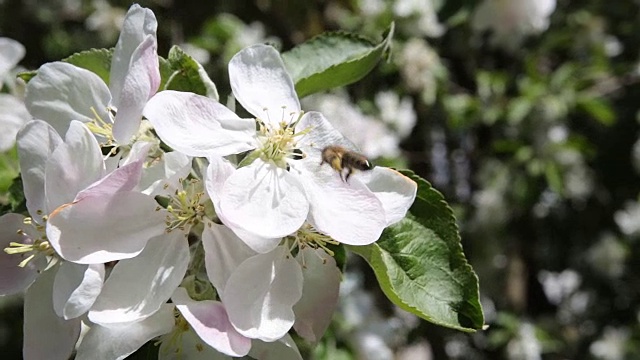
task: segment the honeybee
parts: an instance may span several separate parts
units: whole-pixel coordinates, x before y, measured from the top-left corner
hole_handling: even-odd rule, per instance
[[[352,173],[356,170],[366,171],[374,168],[365,156],[357,152],[348,150],[341,146],[336,145],[332,145],[324,148],[321,153],[322,161],[320,165],[327,163],[335,170],[339,172],[342,180],[346,182]],[[344,176],[344,171],[346,168],[346,176]]]

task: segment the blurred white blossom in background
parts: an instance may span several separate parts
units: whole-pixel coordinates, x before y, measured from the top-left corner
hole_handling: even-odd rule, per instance
[[[394,15],[400,18],[407,18],[414,21],[410,21],[406,29],[408,33],[415,32],[417,33],[413,35],[420,35],[432,37],[439,37],[446,31],[445,27],[438,21],[436,9],[437,9],[433,0],[398,0],[393,3],[393,9]]]
[[[580,274],[574,270],[570,269],[567,269],[559,273],[543,270],[538,275],[538,280],[542,285],[546,296],[551,303],[555,305],[559,304],[575,291],[580,285],[582,281]]]
[[[515,50],[523,38],[527,35],[540,33],[546,31],[549,25],[549,18],[556,7],[556,0],[484,0],[476,9],[472,19],[472,26],[476,31],[481,32],[488,30],[492,30],[492,43],[499,46],[502,46],[508,49]]]
[[[110,42],[117,38],[126,13],[126,10],[120,7],[112,6],[105,0],[94,0],[93,5],[95,9],[84,22],[87,29],[98,32],[101,37],[107,42]]]
[[[592,343],[589,349],[591,353],[595,358],[605,360],[621,360],[625,358],[625,345],[630,337],[630,333],[628,329],[620,328],[606,327],[602,336],[600,339]]]
[[[427,43],[424,39],[412,38],[406,42],[406,43],[399,53],[397,61],[400,67],[400,72],[404,81],[405,86],[411,91],[420,94],[423,101],[427,104],[432,104],[435,100],[437,92],[437,80],[446,76],[446,68],[442,63],[438,54]]]
[[[624,263],[629,254],[628,250],[622,242],[611,233],[606,233],[601,236],[599,241],[590,247],[588,251],[587,258],[588,262],[595,270],[599,271],[605,275],[614,278],[621,276],[624,271]]]
[[[408,97],[401,98],[395,91],[381,91],[375,95],[375,103],[380,112],[380,119],[387,125],[402,139],[408,137],[416,124],[417,116],[414,110],[412,100]]]
[[[4,85],[8,89],[10,93],[0,93],[0,130],[0,152],[6,151],[13,147],[18,130],[31,118],[24,104],[23,98],[24,84],[21,80],[16,79],[17,65],[20,60],[24,57],[26,51],[23,45],[16,41],[5,37],[0,37],[0,90]]]
[[[616,223],[620,229],[625,235],[630,236],[636,236],[640,234],[640,204],[637,202],[632,202],[630,201],[625,203],[624,209],[618,210],[614,215],[614,219]]]
[[[507,344],[507,357],[512,360],[537,360],[541,359],[542,346],[536,336],[535,331],[535,326],[528,322],[524,321],[520,324],[517,335]]]

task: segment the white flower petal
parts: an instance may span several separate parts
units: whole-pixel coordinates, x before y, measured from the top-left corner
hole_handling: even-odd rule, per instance
[[[284,65],[279,53],[271,46],[259,44],[243,49],[232,58],[229,63],[229,69],[230,83],[235,97],[245,109],[258,118],[278,128],[281,120],[296,120],[300,111],[300,106],[293,82]],[[296,115],[290,116],[291,112]]]
[[[216,156],[208,157],[209,163],[207,170],[205,182],[207,191],[212,200],[218,218],[228,227],[254,251],[261,253],[266,253],[271,251],[281,242],[281,237],[270,238],[253,233],[235,225],[226,219],[220,208],[220,195],[223,190],[224,184],[228,177],[235,171],[235,167],[227,160],[221,157]]]
[[[48,212],[52,211],[61,205],[73,201],[78,193],[103,176],[105,169],[100,148],[95,138],[85,125],[77,121],[72,121],[63,144],[59,145],[47,161],[45,172],[45,190]]]
[[[386,223],[386,227],[399,221],[404,218],[408,210],[414,202],[417,190],[417,184],[411,179],[392,169],[381,167],[376,167],[370,171],[355,175],[356,178],[364,183],[376,196],[380,201],[385,211]]]
[[[44,223],[41,219],[43,215],[48,215],[48,209],[46,205],[45,190],[45,168],[49,157],[54,151],[63,141],[56,131],[46,122],[38,120],[34,120],[26,124],[19,132],[17,138],[17,145],[24,191],[28,209],[31,216],[38,224]]]
[[[52,301],[52,293],[55,274],[57,269],[53,268],[43,272],[25,294],[24,315],[24,328],[23,359],[28,360],[55,359],[68,359],[71,355],[80,332],[80,319],[64,320],[55,314]]]
[[[132,136],[136,134],[140,126],[143,109],[147,101],[158,89],[160,82],[159,66],[157,52],[157,44],[155,36],[148,35],[145,39],[133,53],[129,70],[125,76],[123,85],[118,102],[117,111],[113,127],[113,135],[115,140],[121,144],[128,144]]]
[[[77,350],[75,360],[120,360],[125,358],[134,352],[146,343],[156,337],[170,332],[174,325],[173,306],[169,304],[164,304],[156,313],[140,321],[114,325],[108,327],[97,325],[93,325],[83,339]]]
[[[67,262],[63,262],[60,266],[55,278],[53,290],[53,303],[54,309],[57,315],[67,320],[79,317],[88,311],[94,303],[102,288],[105,275],[104,264],[83,265]]]
[[[165,212],[156,210],[157,204],[154,199],[143,194],[135,192],[121,192],[108,196],[86,197],[75,203],[61,206],[52,213],[47,224],[47,236],[51,244],[61,257],[69,261],[86,264],[97,263],[102,263],[134,257],[140,253],[149,239],[163,233],[165,228]]]
[[[324,250],[307,247],[298,253],[297,258],[301,264],[304,284],[302,297],[294,307],[295,319],[294,328],[299,335],[312,343],[318,343],[331,322],[332,316],[337,306],[341,273],[336,264],[334,258],[325,253]]]
[[[89,313],[89,318],[92,322],[102,325],[140,320],[149,316],[157,311],[171,296],[183,279],[187,269],[190,257],[188,243],[183,234],[177,231],[150,240],[144,250],[137,256],[133,258],[119,261],[115,266],[105,284],[102,292]]]
[[[208,156],[215,155],[224,156],[243,152],[256,147],[255,132],[255,121],[251,119],[242,119],[223,105],[210,98],[191,93],[166,90],[158,93],[151,98],[144,109],[144,115],[152,123],[160,138],[171,147],[190,156]]]
[[[26,255],[14,254],[7,254],[4,250],[0,254],[0,295],[7,295],[17,293],[25,290],[34,282],[38,275],[38,270],[44,269],[44,258],[33,259],[23,267],[18,266],[21,261],[24,260]],[[18,214],[8,213],[0,217],[0,249],[8,248],[10,243],[33,244],[32,237],[25,233],[17,233],[20,230],[28,228],[23,222],[24,216]]]
[[[250,257],[256,255],[256,252],[252,250],[241,240],[226,226],[208,222],[204,228],[202,235],[202,242],[205,252],[205,264],[207,273],[210,280],[219,294],[222,294],[228,279],[236,268],[245,260]]]
[[[303,183],[311,205],[308,220],[315,228],[342,243],[354,245],[364,245],[372,243],[378,240],[386,224],[385,213],[381,203],[375,195],[361,182],[353,176],[346,181],[342,180],[337,172],[325,164],[321,165],[311,159],[297,161],[294,168],[292,163],[292,173],[297,173]]]
[[[293,305],[299,300],[302,294],[302,273],[299,264],[288,253],[288,249],[284,246],[280,246],[268,254],[259,254],[244,261],[230,277],[221,298],[231,322],[239,333],[247,337],[258,339],[269,342],[274,341],[285,335],[294,323]]]
[[[219,156],[211,156],[207,158],[209,162],[207,169],[205,181],[206,189],[210,197],[217,212],[219,212],[219,204],[224,184],[229,177],[235,171],[235,167],[231,163],[231,162],[224,158]]]
[[[177,151],[167,153],[163,153],[162,159],[151,167],[143,169],[142,178],[140,184],[143,193],[147,194],[154,197],[158,195],[166,196],[174,193],[176,189],[182,188],[181,180],[186,179],[190,172],[192,167],[192,158]]]
[[[224,307],[221,302],[208,300],[202,301],[195,301],[190,298],[184,288],[177,288],[172,297],[173,302],[192,328],[204,342],[221,352],[231,356],[238,357],[247,355],[251,347],[251,340],[239,334],[230,323]]]
[[[20,60],[24,57],[26,51],[23,45],[16,41],[12,39],[4,37],[0,37],[0,79],[6,73],[17,65]]]
[[[23,102],[13,95],[0,93],[0,127],[2,130],[0,133],[0,153],[8,150],[12,148],[16,141],[16,136],[18,132],[26,122],[30,120],[31,116],[28,112]]]
[[[226,181],[222,191],[219,210],[222,216],[234,226],[264,237],[271,238],[283,237],[296,231],[303,223],[309,211],[309,204],[305,196],[302,186],[297,179],[286,170],[264,162],[259,159],[248,166],[236,170]]]
[[[78,120],[84,122],[89,122],[96,118],[94,110],[103,121],[108,122],[110,118],[107,108],[111,100],[111,95],[106,85],[100,77],[92,72],[64,62],[54,62],[40,66],[37,75],[27,83],[25,103],[29,111],[34,117],[48,122],[61,134],[66,133],[71,120]]]
[[[252,348],[249,354],[252,358],[263,360],[303,360],[296,345],[292,338],[287,334],[282,338],[273,342],[266,342],[255,340],[252,345]]]
[[[117,102],[121,100],[121,92],[124,86],[126,76],[129,71],[133,55],[136,50],[145,39],[148,36],[156,37],[157,21],[153,12],[149,9],[140,7],[138,4],[133,4],[129,9],[125,17],[120,35],[112,56],[110,76],[110,91],[113,96],[115,107],[119,108],[120,104]]]
[[[203,341],[192,329],[187,330],[187,331],[180,333],[180,336],[176,338],[165,338],[162,342],[158,351],[158,360],[232,360],[233,358],[227,355],[222,354],[213,348],[207,345]]]

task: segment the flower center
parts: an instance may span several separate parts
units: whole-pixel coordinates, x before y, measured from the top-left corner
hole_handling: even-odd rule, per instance
[[[202,190],[201,183],[197,180],[188,180],[184,189],[176,189],[173,195],[169,196],[166,208],[168,214],[165,221],[167,234],[177,229],[184,232],[186,238],[191,227],[202,221],[205,215],[205,206],[202,202],[202,197],[204,193]],[[180,179],[181,185],[184,181]]]
[[[109,146],[113,146],[115,143],[112,132],[113,125],[113,121],[115,117],[115,112],[109,108],[110,121],[106,121],[102,119],[95,109],[96,108],[91,107],[91,110],[94,115],[94,117],[91,122],[87,123],[86,124],[90,131],[99,138],[104,139],[104,143],[103,141],[100,145],[104,147]]]
[[[41,237],[32,239],[24,230],[20,229],[16,233],[25,238],[25,242],[10,242],[8,247],[4,249],[5,253],[12,255],[18,255],[23,257],[23,260],[17,265],[20,267],[24,267],[31,261],[37,258],[51,256],[55,255],[55,252],[46,237],[45,226],[33,223],[31,218],[28,217],[24,219],[24,224],[28,226],[32,226],[37,230]],[[42,218],[46,220],[46,216]]]
[[[258,149],[248,156],[248,160],[251,161],[258,157],[262,160],[282,168],[287,168],[287,163],[288,159],[293,159],[305,156],[300,150],[296,148],[297,140],[309,131],[295,132],[295,128],[303,113],[293,112],[287,114],[283,106],[282,117],[277,126],[273,126],[271,122],[265,122],[259,118],[256,119],[258,126],[258,140],[260,144]]]
[[[327,247],[327,245],[339,245],[339,242],[326,235],[320,233],[308,223],[305,223],[296,233],[286,238],[286,240],[293,240],[295,246],[301,249],[308,247],[315,249],[322,248],[329,256],[334,256],[334,252]]]
[[[161,337],[154,345],[158,345],[165,342],[169,344],[168,345],[165,350],[172,349],[177,358],[182,358],[181,354],[183,353],[182,344],[182,336],[190,329],[190,325],[177,309],[176,307],[174,310],[174,326],[171,332]]]

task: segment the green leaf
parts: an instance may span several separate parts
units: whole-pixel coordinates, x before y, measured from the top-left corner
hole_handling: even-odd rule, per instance
[[[584,97],[579,97],[577,101],[577,105],[584,111],[593,117],[602,124],[608,126],[613,125],[616,120],[616,114],[606,100],[595,98],[590,98],[586,96]]]
[[[113,51],[113,48],[109,49],[92,49],[74,54],[62,60],[63,61],[85,69],[93,72],[99,76],[107,85],[109,84],[111,63]]]
[[[29,71],[19,72],[17,75],[17,77],[23,80],[27,83],[34,77],[37,75],[37,71],[36,70],[33,70]]]
[[[113,52],[113,48],[109,49],[92,49],[76,53],[62,60],[63,61],[93,72],[99,76],[107,85],[109,84],[111,63]],[[28,83],[31,79],[37,75],[37,70],[27,71],[18,73],[17,76]]]
[[[406,218],[386,229],[378,242],[367,246],[348,246],[348,249],[362,256],[372,268],[385,295],[397,306],[435,324],[467,332],[473,332],[484,327],[484,317],[479,300],[478,278],[464,256],[461,245],[459,233],[453,213],[439,192],[432,188],[428,182],[409,171],[401,172],[418,183],[417,197]]]
[[[165,90],[187,91],[212,98],[218,100],[219,96],[215,85],[209,77],[204,69],[194,58],[187,54],[177,46],[172,46],[167,60],[169,68],[167,68],[167,64],[161,61],[161,72]]]
[[[377,44],[357,35],[343,32],[324,33],[282,54],[283,61],[294,81],[297,93],[300,98],[318,92],[350,84],[359,80],[371,71],[388,50],[390,45],[394,30],[394,24],[392,23],[384,40]]]

